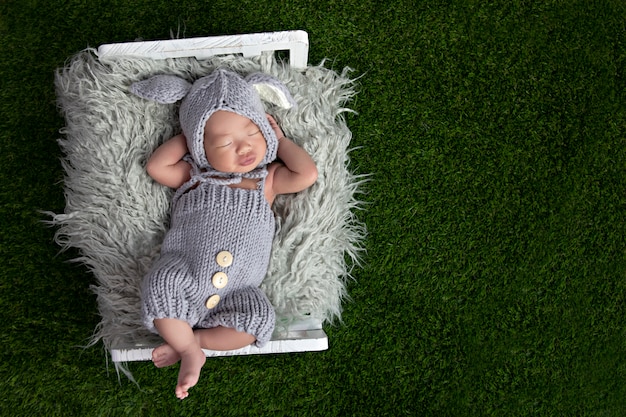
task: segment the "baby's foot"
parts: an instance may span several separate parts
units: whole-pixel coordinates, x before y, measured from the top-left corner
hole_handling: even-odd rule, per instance
[[[175,391],[178,399],[184,399],[189,395],[188,390],[197,384],[201,370],[206,360],[206,357],[199,345],[198,348],[181,354],[181,362],[178,379],[178,384]]]
[[[152,360],[155,366],[159,368],[167,367],[176,363],[181,359],[180,355],[168,344],[163,344],[153,350],[152,355]]]

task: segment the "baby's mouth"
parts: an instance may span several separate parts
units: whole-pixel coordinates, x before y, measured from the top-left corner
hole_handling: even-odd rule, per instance
[[[251,165],[255,162],[256,158],[254,154],[250,154],[240,159],[240,165],[243,166],[247,166]]]

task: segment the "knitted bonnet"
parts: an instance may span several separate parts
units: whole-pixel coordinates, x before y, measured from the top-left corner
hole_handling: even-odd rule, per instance
[[[182,78],[172,75],[158,75],[132,84],[130,89],[135,95],[164,104],[174,103],[182,99],[179,112],[180,125],[187,141],[187,146],[197,170],[202,170],[206,175],[238,177],[249,175],[243,174],[221,173],[213,169],[208,162],[204,147],[204,130],[206,122],[213,113],[219,110],[229,111],[248,118],[258,126],[267,143],[267,151],[264,159],[256,169],[262,168],[275,159],[278,146],[278,138],[268,122],[261,99],[285,109],[296,106],[295,102],[285,85],[272,76],[261,73],[253,73],[244,78],[235,72],[219,67],[209,75],[198,79],[192,84]]]

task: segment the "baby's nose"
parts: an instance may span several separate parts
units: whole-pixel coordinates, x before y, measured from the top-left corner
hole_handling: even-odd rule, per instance
[[[244,155],[250,151],[252,147],[249,142],[246,142],[241,144],[238,150],[240,155]]]

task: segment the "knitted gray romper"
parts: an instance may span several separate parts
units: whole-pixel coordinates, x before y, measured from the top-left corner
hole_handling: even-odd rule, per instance
[[[275,224],[274,215],[264,195],[265,175],[259,182],[259,187],[253,190],[229,187],[201,177],[193,177],[190,183],[200,182],[196,188],[177,193],[172,205],[171,227],[162,245],[161,256],[147,276],[143,290],[143,314],[145,326],[154,331],[153,319],[174,318],[185,321],[196,328],[228,327],[254,335],[258,346],[264,345],[271,337],[274,328],[275,318],[273,307],[259,286],[267,272]],[[218,254],[224,254],[232,259],[232,264],[225,263],[218,259]],[[217,299],[215,295],[220,296],[216,306],[211,306]]]
[[[192,84],[176,76],[160,75],[132,84],[131,91],[136,95],[163,103],[173,103],[182,98],[179,117],[190,155],[185,159],[192,165],[191,179],[178,189],[173,199],[170,228],[161,247],[161,255],[145,278],[142,286],[143,324],[155,333],[154,319],[171,318],[187,321],[192,328],[209,328],[224,326],[248,333],[256,337],[256,345],[260,347],[270,340],[275,324],[275,315],[273,307],[259,286],[267,272],[275,226],[274,214],[264,195],[267,165],[276,158],[278,140],[266,117],[260,98],[254,87],[259,84],[271,88],[273,99],[284,98],[283,108],[296,105],[284,84],[267,74],[255,73],[244,78],[228,70],[218,69],[209,75],[197,80]],[[249,173],[232,174],[215,171],[208,162],[203,145],[205,124],[212,113],[219,110],[230,111],[247,117],[259,127],[267,143],[267,153],[261,164]],[[243,178],[258,179],[258,188],[253,190],[229,187]]]

